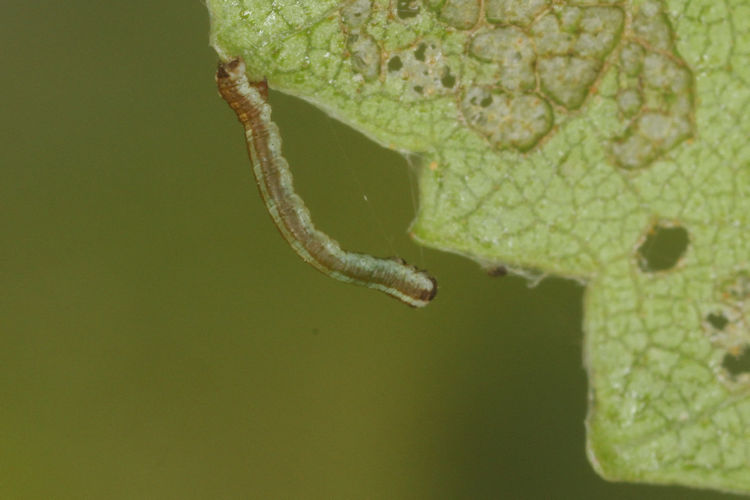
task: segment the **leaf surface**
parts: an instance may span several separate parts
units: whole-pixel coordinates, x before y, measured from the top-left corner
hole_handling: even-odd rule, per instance
[[[586,282],[584,317],[585,359],[590,381],[587,452],[596,470],[609,479],[680,484],[750,493],[750,376],[742,356],[750,338],[746,314],[750,301],[750,241],[746,237],[750,215],[750,4],[743,0],[598,1],[524,0],[208,0],[212,43],[222,59],[242,55],[253,79],[267,78],[272,87],[308,100],[387,147],[415,155],[421,160],[419,212],[410,230],[422,244],[471,257],[488,268],[502,264],[518,272],[561,275]]]

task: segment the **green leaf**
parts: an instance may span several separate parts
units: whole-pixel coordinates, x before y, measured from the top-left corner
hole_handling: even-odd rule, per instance
[[[420,157],[420,209],[411,229],[415,238],[426,245],[467,256],[490,268],[501,264],[517,272],[566,276],[585,282],[585,360],[590,379],[588,454],[595,469],[608,479],[669,483],[750,493],[750,374],[742,355],[750,339],[746,311],[750,311],[750,241],[745,236],[750,219],[750,4],[743,0],[600,1],[480,0],[209,0],[212,43],[222,59],[242,55],[252,78],[267,78],[272,87],[307,99],[385,146]]]

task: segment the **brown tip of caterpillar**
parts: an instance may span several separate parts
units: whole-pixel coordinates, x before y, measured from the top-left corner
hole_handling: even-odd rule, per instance
[[[239,57],[237,57],[225,62],[220,62],[218,65],[216,76],[217,81],[226,79],[231,78],[233,74],[240,73],[244,73],[244,61]]]
[[[428,302],[434,299],[437,294],[438,290],[438,284],[437,279],[429,275],[426,275],[433,285],[432,289],[427,291],[426,295],[423,299]]]
[[[433,300],[437,294],[438,290],[438,283],[436,279],[426,271],[424,270],[413,268],[422,276],[430,282],[431,286],[422,288],[415,296],[422,304],[415,304],[414,307],[422,307],[426,306],[429,302]]]
[[[217,70],[216,77],[217,80],[228,78],[229,76],[223,64],[219,63]]]

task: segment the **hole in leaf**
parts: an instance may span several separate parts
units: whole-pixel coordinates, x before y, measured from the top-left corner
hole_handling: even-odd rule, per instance
[[[446,88],[453,88],[456,82],[456,78],[450,73],[450,69],[448,68],[447,67],[440,81],[442,85]]]
[[[667,270],[673,268],[684,254],[687,248],[689,241],[688,233],[683,227],[668,227],[656,225],[650,231],[645,241],[637,250],[639,265],[642,271],[647,272],[654,272]]]
[[[721,366],[731,375],[735,377],[744,373],[750,373],[750,351],[744,347],[741,352],[736,355],[729,353],[725,356]]]
[[[419,13],[420,9],[418,2],[415,0],[398,0],[397,7],[397,14],[399,18],[404,19],[416,17]]]
[[[414,53],[414,57],[418,60],[422,62],[424,62],[426,58],[427,43],[421,43],[417,48]]]
[[[706,317],[706,321],[714,328],[720,331],[724,329],[729,322],[729,321],[723,314],[719,313],[711,313]]]
[[[393,72],[398,71],[403,67],[403,65],[402,61],[399,56],[394,56],[388,61],[387,68],[389,72]]]

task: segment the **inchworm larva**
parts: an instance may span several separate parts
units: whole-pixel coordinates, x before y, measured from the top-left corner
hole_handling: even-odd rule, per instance
[[[304,202],[294,191],[291,171],[281,152],[281,137],[277,126],[271,119],[271,108],[267,101],[267,86],[265,82],[250,83],[245,73],[245,65],[240,57],[219,65],[216,77],[219,92],[236,113],[245,130],[247,147],[258,186],[269,213],[283,236],[301,258],[329,276],[345,282],[357,284],[382,291],[414,307],[424,307],[437,294],[437,281],[425,272],[408,265],[399,258],[380,258],[343,250],[336,241],[314,227]]]

